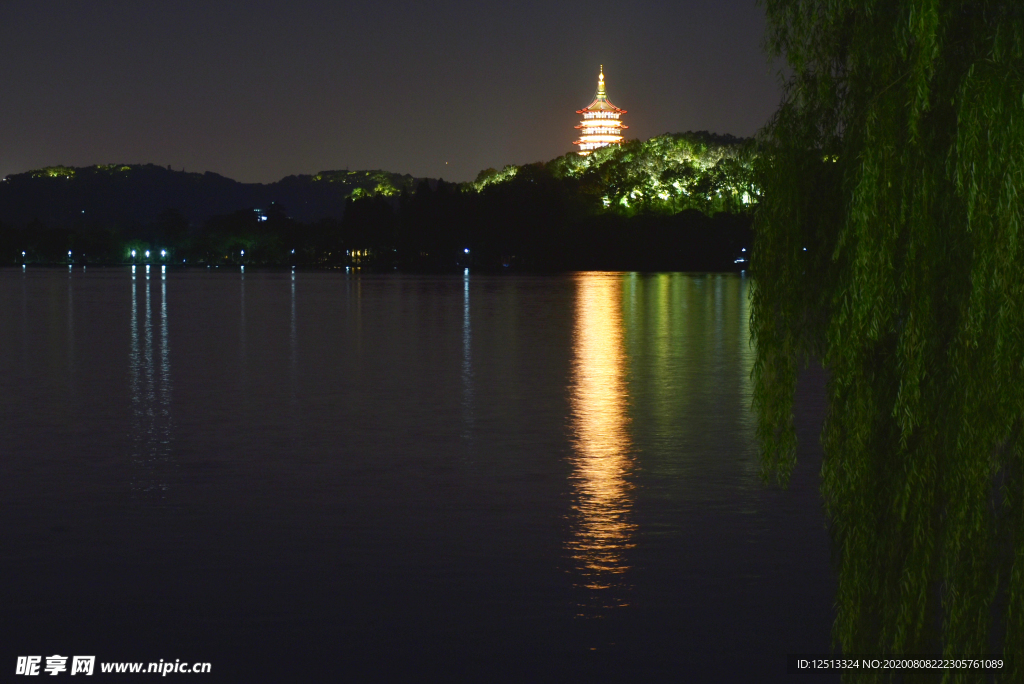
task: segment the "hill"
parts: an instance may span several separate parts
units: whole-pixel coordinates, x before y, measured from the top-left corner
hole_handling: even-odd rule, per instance
[[[300,221],[314,221],[331,216],[341,218],[346,200],[353,192],[396,193],[402,188],[412,189],[415,181],[412,177],[381,171],[323,171],[314,175],[289,176],[270,184],[241,183],[212,172],[190,173],[150,164],[113,164],[81,168],[56,166],[8,176],[0,184],[0,221],[21,229],[36,221],[52,227],[75,228],[105,227],[129,232],[152,222],[164,211],[176,210],[193,225],[200,225],[214,216],[233,212],[243,208],[269,207],[273,203],[288,207],[291,215]]]
[[[751,169],[753,154],[750,141],[700,132],[668,135],[599,150],[585,158],[572,153],[548,162],[484,170],[473,183],[455,184],[380,171],[323,171],[312,175],[290,176],[271,184],[243,184],[213,173],[187,173],[149,164],[45,168],[6,177],[0,184],[0,263],[38,262],[66,262],[68,252],[94,262],[123,262],[132,249],[168,250],[176,263],[207,263],[240,259],[244,248],[249,263],[299,263],[324,266],[356,263],[414,268],[450,268],[472,256],[474,265],[544,268],[620,266],[718,268],[729,262],[722,247],[714,258],[677,259],[681,251],[706,255],[726,224],[741,232],[728,239],[730,249],[748,240],[750,217],[759,195]]]

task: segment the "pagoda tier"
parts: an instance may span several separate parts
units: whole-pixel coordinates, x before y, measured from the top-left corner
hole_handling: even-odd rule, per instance
[[[622,130],[629,128],[618,119],[627,111],[615,106],[607,99],[602,65],[600,70],[597,93],[593,102],[585,108],[576,112],[583,115],[583,121],[574,128],[581,130],[580,137],[573,144],[579,146],[579,154],[584,156],[590,154],[593,150],[610,145],[620,145],[623,140]]]

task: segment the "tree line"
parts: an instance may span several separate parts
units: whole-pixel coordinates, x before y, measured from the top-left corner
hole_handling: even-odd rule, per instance
[[[701,132],[665,136],[603,149],[584,158],[572,153],[551,161],[482,171],[474,182],[461,184],[378,172],[320,172],[314,176],[291,177],[289,199],[217,213],[200,220],[178,208],[165,208],[144,221],[112,217],[112,211],[81,211],[69,200],[63,213],[51,213],[48,223],[36,217],[20,227],[0,215],[0,260],[6,263],[118,263],[157,259],[176,264],[238,263],[324,267],[355,265],[385,269],[520,268],[537,270],[601,268],[719,270],[739,268],[751,242],[750,224],[759,194],[752,178],[748,141]],[[89,191],[101,196],[109,183],[130,183],[133,172],[152,175],[147,192],[159,197],[159,188],[182,180],[158,168],[103,167],[104,174],[56,166],[12,179],[29,190],[47,182],[57,196],[72,194],[75,202],[88,203]],[[239,193],[228,180],[216,176],[214,192]],[[97,190],[75,190],[87,178]],[[325,197],[319,217],[309,208]],[[4,209],[2,183],[0,187],[0,213]]]

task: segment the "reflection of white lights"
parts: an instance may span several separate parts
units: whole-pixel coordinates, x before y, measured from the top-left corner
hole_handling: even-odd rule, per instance
[[[132,267],[132,271],[131,269],[132,274],[135,274],[136,270],[136,267],[133,263]]]
[[[467,267],[465,268],[464,269],[464,275],[467,276],[469,275],[469,268]]]
[[[161,273],[166,273],[166,265],[162,265],[161,269]]]
[[[150,270],[150,266],[148,263],[146,266],[146,273],[149,274]]]

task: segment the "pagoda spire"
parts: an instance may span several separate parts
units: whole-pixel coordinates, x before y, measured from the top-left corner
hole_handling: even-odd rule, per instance
[[[600,71],[599,75],[597,95],[596,96],[598,100],[606,100],[606,94],[604,78],[603,69],[603,65],[600,65]]]

